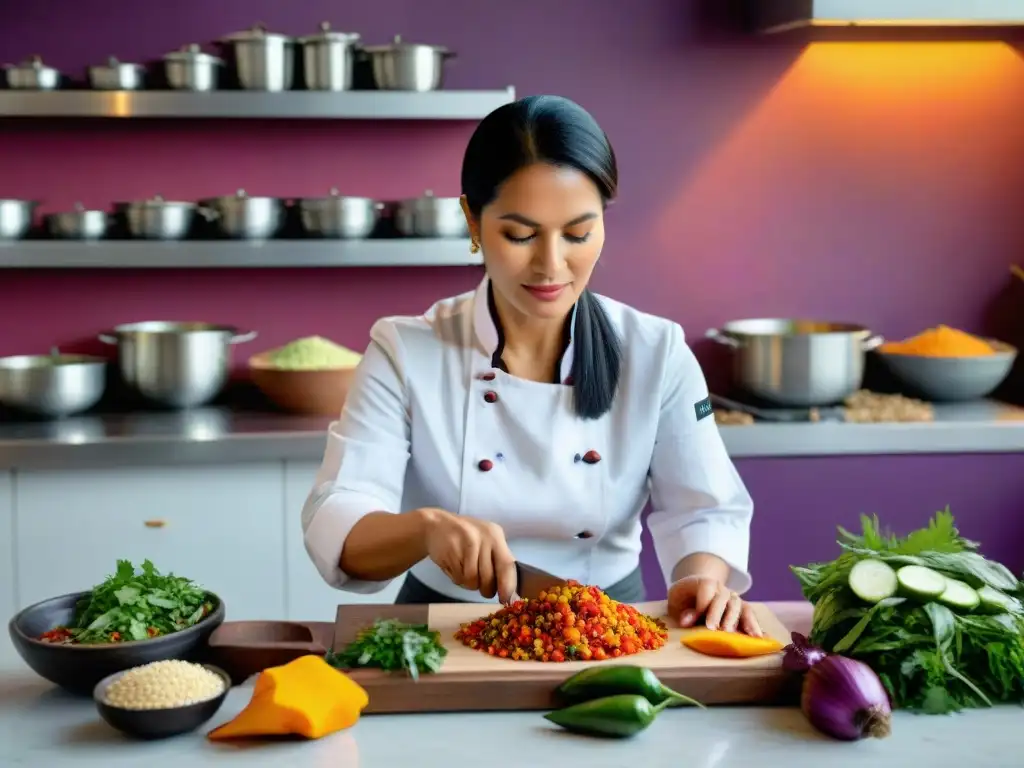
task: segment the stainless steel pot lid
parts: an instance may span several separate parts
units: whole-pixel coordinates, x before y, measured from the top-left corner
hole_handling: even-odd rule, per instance
[[[0,205],[12,205],[36,207],[40,204],[39,202],[30,200],[16,199],[0,199]]]
[[[234,335],[238,333],[238,327],[202,322],[163,321],[146,321],[142,322],[117,325],[111,331],[116,334],[155,333],[153,334],[173,334],[203,332],[213,332]]]
[[[80,215],[95,213],[106,215],[106,211],[98,209],[92,209],[86,208],[81,202],[76,202],[70,210],[52,212],[47,216]]]
[[[115,208],[120,209],[131,207],[155,208],[176,207],[185,207],[192,208],[196,207],[196,203],[185,201],[180,201],[166,200],[160,195],[155,195],[151,198],[142,200],[122,202],[115,203]]]
[[[0,357],[0,370],[19,370],[48,368],[58,366],[83,365],[95,365],[99,364],[106,365],[109,361],[105,358],[91,355],[71,354],[63,354],[58,352],[47,355],[25,355]]]
[[[447,56],[455,55],[444,46],[440,46],[417,43],[410,43],[403,41],[401,35],[395,35],[392,43],[372,46],[363,46],[363,50],[369,53],[383,52],[412,51],[418,49],[428,49],[436,53]]]
[[[282,42],[287,44],[295,41],[293,37],[279,33],[268,32],[264,24],[256,24],[251,28],[233,33],[219,39],[223,42],[260,42],[273,40]]]
[[[23,61],[17,64],[7,64],[4,68],[8,70],[32,72],[37,72],[45,70],[51,70],[56,71],[56,69],[44,64],[42,57],[38,55],[34,55]]]
[[[738,320],[725,323],[721,329],[723,333],[745,336],[802,335],[819,334],[848,334],[867,335],[871,332],[865,327],[860,325],[808,319],[764,318]]]
[[[338,200],[363,201],[367,203],[377,203],[374,199],[362,196],[342,195],[336,187],[332,187],[327,196],[323,197],[299,198],[300,204],[308,203],[312,204],[319,203],[325,203]],[[381,202],[377,205],[383,205]]]
[[[325,21],[319,24],[320,31],[316,34],[297,38],[301,44],[305,44],[321,42],[345,42],[352,43],[358,41],[361,36],[357,33],[351,33],[336,31],[332,30],[329,22]]]
[[[90,67],[90,69],[95,71],[106,70],[110,70],[114,71],[126,68],[138,70],[143,70],[144,66],[138,63],[122,62],[114,56],[110,56],[104,64]]]
[[[163,58],[167,61],[186,61],[195,63],[224,64],[223,60],[216,56],[202,51],[198,44],[194,43],[183,46],[178,50],[165,54]]]
[[[204,201],[211,204],[218,203],[233,202],[237,202],[249,200],[256,201],[256,200],[281,201],[281,198],[266,196],[251,196],[243,189],[239,189],[233,194],[214,197]]]

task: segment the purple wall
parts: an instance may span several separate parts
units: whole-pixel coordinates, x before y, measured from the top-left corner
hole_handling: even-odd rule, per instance
[[[114,53],[124,60],[154,58],[187,42],[208,40],[259,21],[291,34],[309,32],[325,18],[376,43],[394,36],[445,44],[460,54],[450,67],[450,88],[517,86],[519,93],[555,92],[577,99],[597,116],[613,140],[621,163],[622,197],[609,213],[607,254],[594,278],[596,289],[683,323],[694,339],[709,327],[740,316],[817,315],[862,322],[889,336],[907,335],[939,321],[978,331],[987,325],[991,300],[1007,283],[1007,265],[1024,251],[1024,59],[1002,44],[828,45],[807,50],[743,40],[707,42],[696,28],[694,0],[566,0],[556,3],[390,0],[359,4],[312,0],[292,4],[261,0],[160,3],[35,1],[0,9],[0,50],[9,62],[34,53],[73,73]],[[45,210],[151,195],[201,197],[246,188],[253,194],[312,195],[337,185],[347,193],[391,197],[421,193],[455,194],[467,125],[340,123],[33,123],[0,125],[0,196],[41,198]],[[474,269],[382,270],[203,272],[0,272],[0,355],[84,345],[102,328],[132,320],[181,318],[227,322],[260,330],[258,349],[316,332],[360,348],[372,321],[383,314],[421,311],[436,298],[470,288],[479,277]],[[899,526],[916,527],[933,510],[951,502],[967,532],[986,539],[1017,568],[1024,459],[1007,457],[744,461],[741,468],[758,502],[753,559],[762,596],[785,596],[787,563],[832,556],[835,523],[854,524],[860,510],[876,510]]]

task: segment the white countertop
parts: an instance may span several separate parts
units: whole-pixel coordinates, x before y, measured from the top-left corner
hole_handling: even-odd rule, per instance
[[[24,765],[39,768],[62,765],[103,768],[235,766],[286,768],[456,768],[464,763],[474,768],[751,768],[914,768],[966,768],[972,764],[989,768],[1021,768],[1024,739],[1021,708],[1005,707],[947,717],[896,714],[889,739],[846,743],[825,738],[812,729],[797,708],[754,708],[670,709],[662,713],[654,724],[633,739],[616,741],[570,735],[543,720],[542,712],[367,716],[349,730],[315,741],[256,742],[242,745],[209,742],[204,735],[214,727],[233,718],[250,700],[251,686],[234,688],[215,718],[195,732],[164,741],[138,742],[124,737],[101,720],[93,702],[64,693],[33,674],[15,658],[6,657],[0,668],[0,768]],[[785,625],[806,632],[810,609],[802,603],[768,603]]]
[[[313,742],[275,742],[237,746],[211,743],[203,736],[209,729],[233,717],[248,701],[251,691],[246,687],[234,689],[214,719],[200,731],[160,742],[131,742],[105,724],[90,701],[72,698],[23,670],[0,676],[0,766],[138,768],[221,766],[339,768],[452,768],[461,764],[490,768],[538,768],[542,766],[601,768],[751,768],[794,768],[798,766],[837,768],[905,768],[916,765],[931,768],[962,768],[973,765],[995,768],[1020,767],[1024,739],[1019,708],[1001,708],[946,718],[897,714],[891,738],[843,744],[817,735],[796,709],[759,708],[667,709],[651,727],[631,740],[611,741],[571,736],[546,723],[540,712],[386,716],[366,716],[353,729]]]

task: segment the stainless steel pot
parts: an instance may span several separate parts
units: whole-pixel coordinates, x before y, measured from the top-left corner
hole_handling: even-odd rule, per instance
[[[5,67],[8,87],[12,89],[37,90],[53,90],[60,87],[62,76],[59,70],[44,64],[41,57],[37,55],[29,58],[17,65],[9,65]]]
[[[320,33],[298,39],[303,51],[303,69],[305,86],[308,90],[337,92],[350,90],[352,86],[354,59],[354,45],[361,37],[357,34],[332,31],[328,22],[320,22]]]
[[[85,240],[94,240],[102,238],[106,234],[110,218],[107,212],[102,210],[88,210],[80,203],[76,203],[73,210],[48,214],[45,218],[47,229],[51,236],[62,239]]]
[[[708,330],[707,336],[732,348],[735,352],[733,369],[736,383],[751,394],[778,405],[798,407],[810,407],[830,405],[841,401],[861,387],[864,372],[865,352],[880,345],[883,340],[862,326],[800,319],[771,319],[738,320],[724,324],[721,329]]]
[[[0,404],[53,419],[88,410],[100,400],[105,390],[107,363],[105,358],[83,355],[64,355],[55,350],[51,355],[0,357]]]
[[[403,236],[412,237],[447,238],[467,237],[469,233],[468,225],[458,197],[436,197],[428,189],[422,197],[400,201],[395,208],[394,218],[397,231]]]
[[[217,89],[224,62],[221,58],[201,51],[199,44],[189,44],[176,51],[167,54],[163,56],[166,78],[171,89],[198,92],[209,92]]]
[[[374,230],[380,218],[384,205],[370,198],[341,196],[336,188],[332,188],[328,197],[303,199],[298,202],[303,227],[308,233],[324,237],[344,239],[360,239],[368,237]]]
[[[400,35],[396,35],[392,44],[363,47],[362,53],[370,57],[374,81],[378,89],[421,92],[437,90],[443,86],[445,61],[456,55],[444,47],[404,42]]]
[[[281,34],[267,32],[263,25],[256,25],[250,29],[232,34],[218,41],[228,46],[236,66],[240,84],[244,89],[273,92],[289,90],[292,86],[294,74],[295,40],[291,37]]]
[[[271,197],[251,197],[241,188],[234,195],[215,198],[204,202],[211,210],[213,216],[222,232],[232,238],[258,240],[273,237],[279,230],[283,221],[284,205],[282,199]]]
[[[114,204],[115,212],[124,216],[129,234],[134,238],[157,240],[179,240],[185,238],[189,233],[196,213],[199,207],[194,203],[189,202],[164,200],[159,194],[150,199]]]
[[[120,62],[116,57],[110,57],[105,65],[88,67],[88,78],[92,88],[98,90],[107,90],[124,91],[141,89],[144,83],[145,67],[139,64]]]
[[[234,327],[206,323],[154,321],[121,325],[98,337],[105,343],[117,345],[119,370],[125,382],[144,397],[158,404],[175,408],[186,408],[206,404],[220,393],[229,376],[230,345],[249,341],[256,337],[256,332],[241,333]]]
[[[37,202],[25,200],[8,199],[0,201],[0,241],[10,241],[22,239],[28,232],[32,224],[35,210],[38,205]]]

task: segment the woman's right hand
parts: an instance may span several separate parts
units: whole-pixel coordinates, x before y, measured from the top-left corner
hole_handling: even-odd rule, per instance
[[[517,587],[515,559],[508,546],[501,526],[494,523],[456,515],[440,509],[425,510],[428,519],[426,543],[429,557],[457,586],[478,592],[488,600],[497,594],[502,603],[510,602]]]

